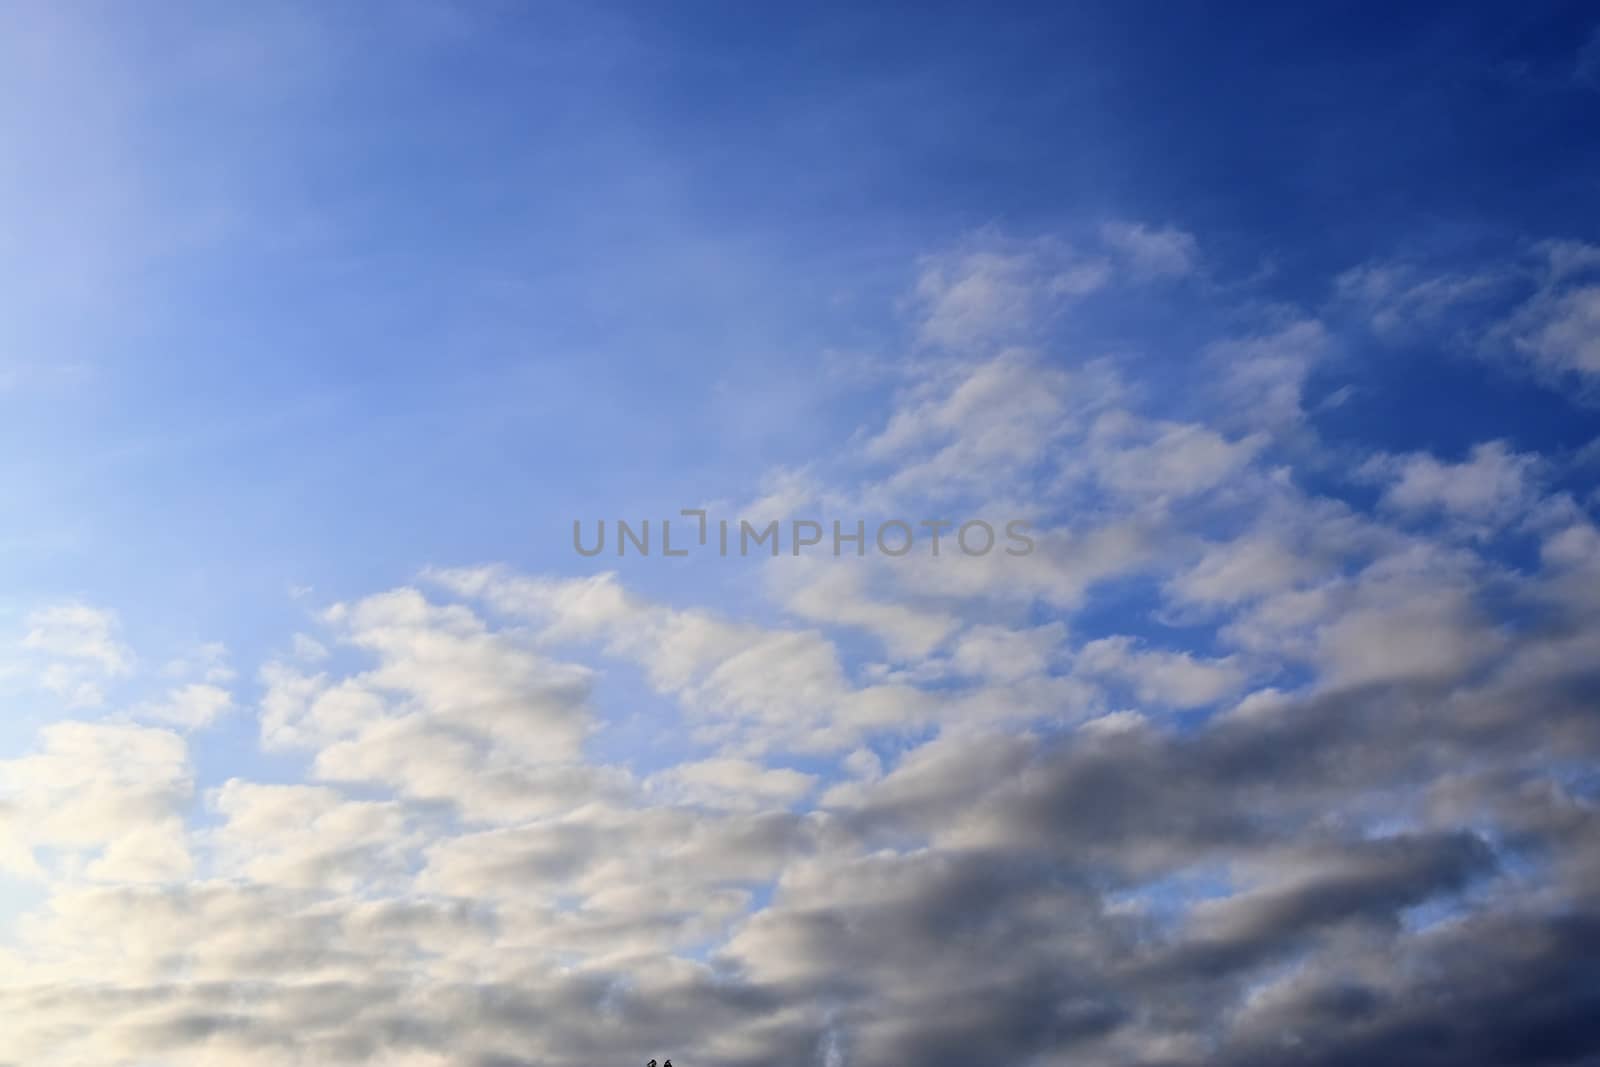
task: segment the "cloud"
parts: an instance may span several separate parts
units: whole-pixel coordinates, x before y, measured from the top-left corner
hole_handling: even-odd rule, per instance
[[[1036,521],[1037,551],[1022,557],[747,561],[737,600],[693,581],[525,572],[504,564],[427,570],[411,585],[353,596],[265,641],[285,654],[256,665],[233,710],[222,653],[195,655],[102,720],[48,721],[30,752],[0,763],[0,862],[36,890],[0,954],[0,1062],[86,1066],[571,1067],[665,1056],[710,1067],[1007,1064],[1587,1064],[1597,1041],[1592,961],[1600,947],[1600,804],[1583,770],[1600,756],[1593,706],[1600,658],[1600,534],[1583,500],[1553,488],[1557,460],[1490,439],[1457,459],[1349,445],[1332,473],[1305,404],[1306,381],[1341,339],[1310,312],[1239,308],[1222,336],[1196,343],[1207,379],[1178,410],[1152,411],[1138,364],[1073,360],[1034,331],[1031,350],[994,340],[1015,305],[1036,316],[1074,295],[1049,288],[1077,254],[1053,240],[941,256],[911,343],[942,351],[899,365],[898,387],[853,438],[863,449],[782,469],[749,492],[774,511],[823,506],[915,515],[1020,514]],[[63,663],[91,682],[138,679],[111,615],[76,603],[36,614],[25,631],[41,670]],[[1100,251],[1110,286],[1141,269],[1166,278],[1202,269],[1182,235],[1137,226]],[[246,715],[266,755],[206,776]],[[1580,247],[1549,248],[1543,261],[1562,287],[1588,269]],[[221,723],[191,746],[179,730]],[[1439,296],[1441,322],[1465,305]]]
[[[132,725],[63,721],[42,728],[38,752],[0,763],[0,791],[13,842],[21,847],[10,854],[25,875],[44,875],[53,867],[61,874],[113,881],[151,881],[184,875],[191,865],[182,818],[191,796],[193,775],[183,739],[168,731]],[[41,861],[37,849],[50,849],[54,855]]]
[[[1191,273],[1196,267],[1199,255],[1197,243],[1193,235],[1174,227],[1153,227],[1145,224],[1120,221],[1103,224],[1100,233],[1102,241],[1120,257],[1124,259],[1137,278],[1180,277]]]
[[[811,792],[817,781],[817,776],[783,768],[769,768],[748,760],[718,758],[678,765],[652,779],[651,786],[690,805],[752,809],[784,807],[797,802]]]
[[[1312,578],[1318,571],[1315,560],[1308,557],[1305,546],[1289,543],[1281,530],[1244,535],[1224,543],[1208,546],[1199,560],[1189,569],[1170,578],[1168,588],[1175,602],[1191,604],[1236,604],[1274,593],[1283,593]]]
[[[544,640],[601,641],[610,654],[644,666],[654,688],[681,701],[702,739],[737,745],[748,754],[786,747],[808,752],[834,750],[853,744],[863,731],[893,724],[911,725],[931,713],[933,703],[899,685],[857,685],[848,677],[836,646],[817,631],[763,627],[731,621],[699,609],[677,609],[645,600],[625,591],[612,574],[584,580],[545,581],[488,569],[436,572],[434,578],[448,588],[484,599],[501,612],[542,623]]]
[[[1368,317],[1369,326],[1381,337],[1396,341],[1414,338],[1430,328],[1437,328],[1450,314],[1468,306],[1490,302],[1516,283],[1516,273],[1497,267],[1467,273],[1453,272],[1435,273],[1417,264],[1403,261],[1368,263],[1342,273],[1334,280],[1337,298],[1361,309]]]
[[[1592,400],[1596,375],[1600,375],[1600,349],[1593,340],[1600,317],[1600,247],[1578,240],[1546,240],[1524,244],[1514,256],[1465,266],[1428,265],[1405,260],[1375,261],[1344,273],[1336,282],[1337,299],[1361,311],[1378,337],[1393,343],[1443,342],[1450,349],[1480,356],[1528,374],[1547,386],[1574,392],[1581,400]]]
[[[978,351],[1031,338],[1067,305],[1119,283],[1134,284],[1184,277],[1198,270],[1199,250],[1195,236],[1173,226],[1159,227],[1132,221],[1110,221],[1099,227],[1098,248],[1085,252],[1060,239],[1016,240],[991,229],[976,231],[950,251],[923,257],[912,299],[921,342],[956,352]]]
[[[867,439],[864,449],[867,459],[896,462],[887,488],[893,491],[925,491],[940,486],[962,486],[999,477],[1014,476],[1019,468],[1035,462],[1075,421],[1070,402],[1071,376],[1057,368],[1050,367],[1023,350],[1012,349],[992,358],[955,365],[917,381],[881,431]]]
[[[1306,382],[1312,370],[1327,354],[1331,342],[1327,329],[1315,319],[1300,319],[1255,336],[1213,342],[1206,351],[1207,362],[1218,370],[1221,398],[1246,423],[1273,427],[1293,423],[1304,416],[1303,394]]]
[[[159,701],[135,707],[131,713],[134,717],[187,729],[199,729],[210,725],[233,707],[233,696],[220,686],[203,683],[194,683],[175,689]]]
[[[1079,256],[1062,243],[1049,240],[1022,242],[1006,240],[989,231],[974,236],[964,248],[924,259],[913,294],[923,342],[959,350],[1028,335],[1062,302],[1091,293],[1108,283],[1111,269],[1103,259]]]
[[[863,588],[865,567],[855,567],[830,559],[816,566],[795,566],[783,572],[780,581],[789,590],[783,599],[786,607],[802,618],[825,624],[860,627],[880,637],[891,655],[905,659],[925,658],[959,627],[956,620],[930,605],[912,605],[885,597],[875,597]]]
[[[1142,703],[1183,708],[1204,706],[1236,692],[1244,683],[1247,676],[1240,666],[1230,659],[1208,662],[1186,653],[1139,649],[1129,637],[1109,637],[1090,642],[1079,652],[1076,662],[1079,669],[1093,675],[1110,676],[1128,684]]]
[[[625,775],[577,763],[583,741],[592,726],[587,706],[590,672],[578,666],[550,661],[512,634],[493,631],[463,605],[432,605],[416,590],[402,589],[329,608],[324,618],[338,638],[375,659],[373,668],[338,679],[275,662],[266,668],[261,733],[267,747],[314,752],[313,774],[326,781],[381,784],[414,799],[451,802],[474,820],[500,821],[577,803],[588,791],[614,788]]]
[[[1386,483],[1383,499],[1385,505],[1403,513],[1424,514],[1436,510],[1454,518],[1483,522],[1504,523],[1527,513],[1540,464],[1537,456],[1512,452],[1504,441],[1494,441],[1475,445],[1467,459],[1457,464],[1444,463],[1427,454],[1376,457],[1367,463],[1363,472]]]
[[[1571,289],[1544,294],[1524,306],[1508,324],[1508,331],[1513,348],[1541,371],[1556,375],[1571,373],[1586,378],[1600,376],[1600,313],[1600,286],[1587,285]]]
[[[1101,416],[1090,431],[1091,465],[1100,482],[1111,491],[1145,496],[1201,493],[1214,488],[1241,470],[1265,442],[1257,436],[1232,442],[1205,426],[1139,420],[1121,411]]]
[[[233,779],[210,793],[209,804],[227,820],[210,837],[215,859],[221,869],[254,884],[299,889],[326,889],[344,891],[376,886],[404,889],[410,854],[422,842],[404,805],[390,801],[354,801],[327,787],[263,784]]]
[[[104,703],[103,682],[127,675],[135,665],[133,653],[119,638],[120,625],[115,613],[80,602],[68,602],[39,609],[27,617],[21,647],[45,664],[39,680],[45,688],[64,697],[71,708],[93,708]]]
[[[114,613],[75,602],[42,609],[31,614],[27,621],[28,630],[22,647],[54,657],[91,663],[108,675],[124,674],[132,667],[132,653],[116,637],[118,623]]]

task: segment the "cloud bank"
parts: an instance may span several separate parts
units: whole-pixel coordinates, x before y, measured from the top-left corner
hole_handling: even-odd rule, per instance
[[[1247,310],[1192,350],[1202,378],[1183,410],[1155,409],[1142,363],[1062,350],[1051,327],[1101,296],[1214,286],[1200,242],[1174,227],[1113,221],[1087,241],[1010,239],[986,230],[919,264],[907,288],[907,355],[893,364],[894,390],[847,448],[751,489],[745,512],[784,517],[982,514],[1028,516],[1041,532],[1032,555],[751,561],[764,611],[650,595],[610,572],[533,574],[498,565],[431,569],[407,585],[320,608],[240,682],[215,647],[163,673],[166,696],[117,706],[100,687],[143,664],[113,613],[77,601],[39,608],[16,639],[17,662],[63,709],[24,756],[0,762],[0,869],[38,895],[0,951],[0,1063],[92,1067],[591,1067],[669,1053],[685,1066],[1099,1065],[1592,1064],[1600,1037],[1600,823],[1593,766],[1600,742],[1600,526],[1562,476],[1582,457],[1537,455],[1492,438],[1455,457],[1322,443],[1306,383],[1333,358],[1338,317],[1357,304],[1380,335],[1432,329],[1499,283],[1372,264],[1330,283],[1327,308]],[[1490,316],[1494,356],[1552,383],[1595,372],[1584,335],[1595,249],[1541,245],[1542,275]],[[202,733],[222,716],[250,716],[261,753],[296,773],[197,785]],[[608,678],[639,677],[664,755],[606,759],[599,744],[627,713]]]

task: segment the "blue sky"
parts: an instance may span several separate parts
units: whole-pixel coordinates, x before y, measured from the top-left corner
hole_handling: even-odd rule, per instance
[[[213,611],[215,582],[254,579],[253,599],[273,585],[392,579],[437,558],[528,560],[585,486],[605,500],[711,491],[804,456],[861,415],[815,386],[819,350],[890,350],[909,262],[983,225],[1022,235],[1079,231],[1109,217],[1159,220],[1201,235],[1225,285],[1273,270],[1253,299],[1323,302],[1329,276],[1369,259],[1416,255],[1448,264],[1501,256],[1531,235],[1593,238],[1593,86],[1579,75],[1583,11],[1435,9],[1353,25],[1347,11],[1288,8],[1238,21],[1193,11],[1017,11],[1000,20],[950,8],[910,19],[895,9],[743,12],[690,7],[670,18],[584,6],[536,20],[400,8],[391,18],[323,21],[293,7],[247,19],[178,9],[126,25],[110,10],[23,17],[10,109],[20,131],[47,126],[17,165],[10,230],[36,252],[8,318],[34,363],[32,397],[8,418],[8,490],[54,547],[9,552],[18,581],[118,583],[156,571],[188,580],[188,611]],[[1586,427],[1557,400],[1467,370],[1445,374],[1427,352],[1349,353],[1362,372],[1395,380],[1346,414],[1350,435],[1406,448],[1463,449],[1491,418],[1493,434],[1533,434],[1541,447],[1582,444]],[[1442,378],[1446,397],[1472,405],[1472,428],[1423,412]],[[1204,307],[1161,309],[1177,359]],[[1145,308],[1091,333],[1091,343],[1116,343],[1151,322]],[[83,66],[53,61],[81,46]]]
[[[201,924],[192,974],[277,984],[261,1017],[187,1030],[180,1021],[220,1011],[202,989],[83,1038],[57,1062],[105,1067],[230,1063],[506,1064],[634,1055],[655,1025],[711,1064],[940,1062],[893,1005],[942,1012],[955,977],[905,978],[931,948],[918,908],[981,919],[983,878],[1009,872],[991,898],[1088,919],[1082,944],[1021,927],[978,938],[972,967],[993,985],[939,1046],[991,1063],[1263,1062],[1266,1033],[1297,1032],[1308,1064],[1371,1051],[1425,1015],[1423,995],[1371,976],[1449,950],[1493,961],[1513,914],[1578,922],[1597,844],[1587,706],[1600,488],[1600,20],[1586,4],[1001,5],[458,4],[416,0],[387,6],[17,5],[0,19],[0,880],[0,1001],[25,1010],[31,970],[95,994],[93,940],[142,905],[362,921],[377,908],[484,910],[504,926],[410,975],[419,989],[516,999],[532,1033],[441,1020],[410,1045],[371,1018],[383,982],[355,983],[352,1029],[292,1026],[303,983],[350,979],[332,961],[271,975],[225,960],[226,934]],[[657,519],[690,507],[778,518],[1031,518],[1045,543],[1034,560],[584,559],[571,549],[573,520]],[[1071,965],[1097,975],[1125,937],[1162,981],[1104,973],[1098,991],[1035,1004],[1016,989]],[[820,913],[886,930],[855,1010],[841,1008],[851,952],[803,929]],[[1174,801],[1093,784],[1154,768],[1194,793],[1194,852],[1173,844]],[[1181,1017],[1178,972],[1231,944],[1204,1001],[1242,1021],[1216,1032]],[[1413,907],[1490,931],[1457,947],[1383,929]],[[1039,812],[1129,808],[1121,850]],[[1327,989],[1360,987],[1385,1008],[1342,1030],[1313,1009]],[[368,939],[347,950],[379,974],[430,948]],[[1322,743],[1363,767],[1341,784],[1294,762]],[[630,853],[661,878],[660,899],[638,899],[614,870]],[[628,974],[684,1006],[660,1018],[622,994]],[[147,992],[163,974],[157,948],[110,983]],[[514,888],[581,917],[535,919],[505,903]],[[1370,889],[1341,912],[1315,877]],[[571,1022],[618,1012],[614,1039]],[[1279,812],[1238,811],[1256,793],[1281,796]],[[23,1034],[0,1063],[39,1055]],[[1164,932],[1130,929],[1146,906]]]

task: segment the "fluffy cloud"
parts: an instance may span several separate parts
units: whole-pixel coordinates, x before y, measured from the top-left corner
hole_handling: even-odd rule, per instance
[[[1138,649],[1127,637],[1113,637],[1090,642],[1081,651],[1076,662],[1079,669],[1092,675],[1109,676],[1127,683],[1141,703],[1178,707],[1196,707],[1214,703],[1239,689],[1248,676],[1232,659],[1205,661],[1188,653]]]
[[[61,874],[107,880],[154,881],[187,873],[190,863],[183,818],[192,794],[192,773],[184,740],[169,731],[129,725],[64,720],[41,729],[39,751],[0,763],[0,797],[13,846],[10,859],[23,873],[42,876],[54,868]]]
[[[39,609],[28,616],[21,647],[45,664],[39,678],[45,688],[62,696],[71,708],[93,708],[104,703],[103,685],[108,680],[125,676],[133,668],[134,658],[131,651],[119,638],[119,622],[114,612],[79,602],[68,602]]]
[[[650,783],[665,793],[679,797],[685,803],[716,807],[728,807],[757,809],[786,806],[802,799],[813,789],[817,781],[817,776],[785,768],[769,768],[748,760],[725,758],[716,758],[675,766]]]
[[[193,683],[173,690],[160,700],[134,708],[133,715],[161,723],[191,729],[201,728],[212,724],[217,718],[231,709],[233,702],[231,694],[222,687],[207,683]]]
[[[1389,483],[1384,490],[1384,503],[1408,514],[1439,511],[1456,518],[1481,522],[1504,522],[1527,512],[1539,463],[1537,456],[1513,453],[1503,441],[1476,445],[1466,459],[1453,465],[1426,454],[1375,458],[1366,465],[1366,472]]]

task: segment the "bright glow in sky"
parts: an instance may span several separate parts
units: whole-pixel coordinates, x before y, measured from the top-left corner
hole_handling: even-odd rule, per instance
[[[679,1067],[1026,1067],[1596,1064],[1600,1048],[1600,272],[1600,22],[1582,4],[1198,5],[467,4],[409,0],[388,4],[11,4],[0,17],[0,1066],[31,1067],[604,1067],[672,1057]],[[694,539],[686,508],[782,530],[782,553],[615,554],[617,519]],[[929,551],[923,520],[981,520],[1002,531],[994,552]],[[877,552],[872,531],[898,519],[916,528],[913,552]],[[866,552],[832,553],[831,523],[867,529]],[[604,519],[614,540],[592,558],[572,543]],[[821,548],[791,553],[793,523],[819,523]],[[1005,523],[1027,523],[1034,551],[1006,553]]]

